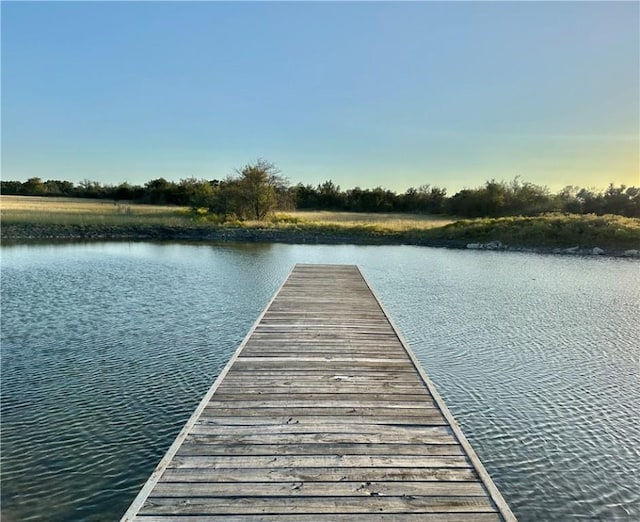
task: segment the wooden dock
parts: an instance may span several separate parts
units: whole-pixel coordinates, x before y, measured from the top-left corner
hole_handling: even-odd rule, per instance
[[[469,521],[516,520],[435,389],[355,265],[296,265],[231,359],[132,504],[121,521],[215,520],[368,521],[372,520]]]

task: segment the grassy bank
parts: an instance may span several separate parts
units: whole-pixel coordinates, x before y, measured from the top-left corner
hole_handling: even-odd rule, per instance
[[[282,215],[282,224],[304,231],[333,231],[337,233],[351,233],[383,238],[401,238],[411,242],[420,242],[420,240],[447,241],[457,244],[500,242],[507,245],[526,247],[540,247],[545,249],[574,247],[589,248],[597,247],[617,250],[640,249],[640,219],[611,215],[600,216],[590,215],[571,215],[553,214],[531,217],[512,217],[465,220],[448,219],[431,216],[389,214],[381,220],[379,216],[366,214],[353,216],[348,213],[307,213],[299,212]]]
[[[640,249],[640,219],[611,215],[598,216],[594,215],[572,215],[551,214],[534,217],[509,217],[489,219],[461,220],[433,231],[434,237],[465,240],[471,242],[481,242],[498,241],[510,245],[535,246],[551,248],[556,247],[596,247],[625,250],[624,249]]]
[[[2,196],[0,200],[3,239],[165,239],[269,241],[320,243],[410,244],[464,247],[469,243],[483,243],[499,241],[508,246],[546,249],[576,247],[587,248],[599,247],[614,252],[640,248],[640,220],[618,216],[570,215],[549,215],[534,217],[514,217],[490,219],[458,220],[436,216],[404,214],[377,214],[338,212],[294,212],[278,213],[267,221],[220,222],[202,215],[194,215],[188,208],[115,203],[95,200]]]

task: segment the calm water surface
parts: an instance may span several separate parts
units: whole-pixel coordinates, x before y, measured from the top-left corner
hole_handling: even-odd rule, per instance
[[[358,263],[435,383],[502,492],[520,520],[640,520],[640,265],[638,261],[397,247],[266,245],[201,245],[114,243],[1,247],[2,346],[2,520],[118,520],[283,279],[296,262]]]

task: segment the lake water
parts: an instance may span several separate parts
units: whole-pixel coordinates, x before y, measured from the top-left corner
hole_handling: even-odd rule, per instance
[[[2,520],[118,520],[294,263],[357,263],[425,367],[516,515],[523,521],[587,519],[640,520],[640,263],[632,260],[448,250],[419,247],[190,244],[108,243],[1,247],[2,346]]]

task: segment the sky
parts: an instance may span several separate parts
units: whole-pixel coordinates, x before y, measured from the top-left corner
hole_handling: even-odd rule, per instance
[[[428,183],[450,191],[480,186],[486,181],[519,178],[557,190],[567,185],[603,188],[610,183],[640,186],[640,2],[5,2],[1,4],[2,83],[1,102],[2,180],[25,180],[30,177],[140,184],[159,177],[177,181],[186,177],[221,179],[260,157],[273,162],[292,183],[317,184],[329,179],[344,188],[381,186],[399,192]]]

